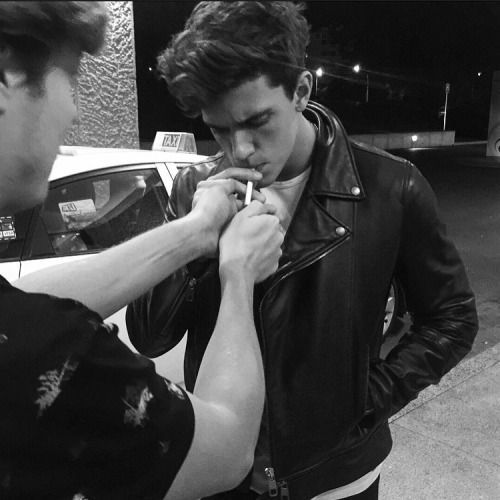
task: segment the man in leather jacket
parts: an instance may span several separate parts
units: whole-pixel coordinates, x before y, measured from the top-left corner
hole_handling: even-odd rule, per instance
[[[175,181],[169,205],[169,220],[188,214],[198,181],[233,177],[244,182],[252,169],[263,174],[257,186],[276,207],[286,234],[278,272],[255,288],[254,315],[265,366],[266,405],[252,473],[238,490],[216,498],[289,498],[293,500],[352,498],[377,498],[380,466],[392,447],[388,418],[417,396],[423,388],[436,383],[470,351],[477,329],[475,302],[462,263],[439,218],[433,191],[414,165],[381,150],[351,141],[336,116],[323,106],[309,101],[313,79],[303,65],[309,31],[300,6],[291,2],[203,2],[196,7],[183,30],[159,58],[159,68],[172,92],[187,115],[202,116],[223,151],[207,161],[181,170]],[[193,388],[201,359],[217,318],[220,294],[216,260],[207,255],[177,272],[127,308],[128,334],[139,352],[155,357],[172,348],[188,332],[185,366],[186,388]],[[402,285],[413,322],[410,330],[383,360],[380,355],[386,299],[394,275]]]

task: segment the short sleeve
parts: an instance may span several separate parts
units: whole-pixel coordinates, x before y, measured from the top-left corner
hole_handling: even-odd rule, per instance
[[[147,359],[130,351],[114,334],[103,327],[99,327],[90,350],[83,359],[47,421],[50,426],[65,427],[69,433],[67,456],[75,465],[75,471],[81,486],[79,493],[90,500],[122,498],[159,499],[164,497],[188,453],[194,433],[194,415],[190,399],[182,389],[156,373],[154,363]]]
[[[163,499],[190,449],[194,431],[194,412],[188,395],[180,388],[157,374],[153,361],[134,353],[118,339],[116,326],[104,324],[99,316],[78,302],[42,294],[27,294],[0,281],[0,331],[3,339],[0,345],[0,365],[3,375],[0,385],[0,395],[4,409],[0,415],[0,498],[15,498],[111,500],[116,499]]]

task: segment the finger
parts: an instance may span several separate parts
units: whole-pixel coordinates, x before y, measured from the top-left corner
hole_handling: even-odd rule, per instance
[[[266,199],[265,195],[256,189],[253,189],[252,194],[252,200],[256,200],[262,203],[265,203]]]
[[[257,182],[262,179],[262,174],[254,169],[246,168],[230,167],[219,173],[211,177],[210,179],[235,179],[243,182],[252,181]]]
[[[275,206],[270,204],[265,204],[258,201],[254,200],[246,207],[241,211],[246,213],[249,216],[251,216],[267,214],[275,216],[277,210]]]
[[[245,206],[242,200],[236,198],[236,207],[238,212],[242,210]]]
[[[209,180],[202,181],[198,183],[197,188],[198,190],[213,189],[222,189],[226,195],[237,194],[244,195],[246,189],[246,185],[234,179],[214,179],[210,178]]]

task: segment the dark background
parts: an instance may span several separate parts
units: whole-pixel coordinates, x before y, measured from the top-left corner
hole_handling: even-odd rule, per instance
[[[500,3],[475,1],[426,2],[352,1],[348,2],[308,1],[306,15],[310,24],[313,37],[308,53],[307,65],[312,71],[321,66],[325,73],[318,81],[316,99],[329,107],[339,115],[349,133],[393,132],[443,129],[442,111],[445,99],[445,82],[450,84],[447,112],[447,129],[456,131],[456,140],[486,140],[487,134],[492,75],[494,70],[500,70]],[[142,142],[152,141],[157,130],[181,130],[194,132],[197,139],[210,139],[210,133],[201,122],[184,117],[178,110],[163,81],[159,80],[154,72],[156,56],[167,44],[173,34],[180,31],[196,2],[190,1],[170,1],[154,2],[142,1],[133,3],[134,10],[140,138]],[[366,87],[367,75],[369,80],[369,99],[366,103]],[[352,69],[355,64],[362,66],[360,73],[354,73]]]

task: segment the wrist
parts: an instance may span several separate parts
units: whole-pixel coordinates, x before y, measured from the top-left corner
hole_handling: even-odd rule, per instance
[[[232,283],[240,283],[249,288],[253,288],[255,282],[255,278],[252,273],[251,270],[242,264],[234,262],[219,262],[219,274],[222,287]]]
[[[196,239],[197,249],[200,255],[198,256],[212,255],[217,251],[218,245],[219,233],[213,226],[212,222],[202,213],[198,213],[198,211],[193,211],[185,216],[186,221],[192,226],[193,232]]]

